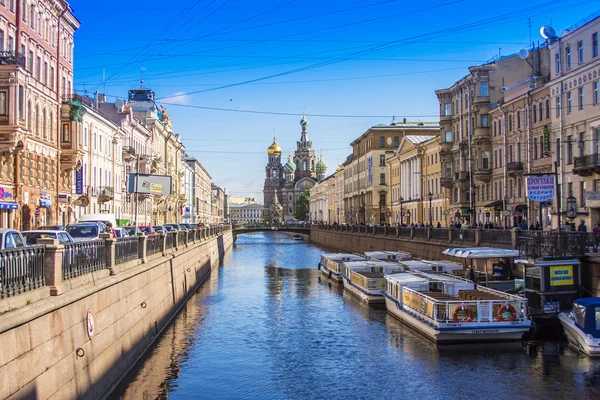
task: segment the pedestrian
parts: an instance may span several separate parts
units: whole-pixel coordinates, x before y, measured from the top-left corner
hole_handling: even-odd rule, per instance
[[[600,222],[598,222],[594,225],[593,230],[593,232],[595,247],[597,249],[600,242]]]
[[[580,219],[580,224],[577,229],[578,232],[587,232],[587,228],[583,219],[581,221]]]
[[[472,265],[470,265],[468,271],[468,279],[474,282],[475,282],[475,273]]]
[[[104,233],[108,233],[112,235],[113,239],[114,238],[116,237],[116,233],[113,228],[113,226],[111,222],[108,222],[106,225],[104,232]]]
[[[442,226],[440,222],[437,223],[437,228],[442,228]]]
[[[523,219],[519,225],[519,228],[522,230],[528,230],[528,226],[526,220]]]

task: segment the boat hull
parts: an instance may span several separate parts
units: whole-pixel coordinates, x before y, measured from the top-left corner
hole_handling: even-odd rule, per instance
[[[396,318],[410,327],[416,330],[434,342],[442,344],[459,343],[495,342],[512,341],[520,341],[524,333],[530,329],[530,326],[519,325],[515,326],[505,325],[478,325],[474,323],[464,327],[454,327],[438,328],[430,324],[413,314],[406,311],[394,300],[387,296],[385,296],[386,307],[389,313]]]
[[[332,271],[322,264],[319,264],[320,269],[322,274],[326,277],[336,282],[341,283],[343,282],[343,279],[341,275],[333,271]]]
[[[385,304],[385,297],[382,295],[384,294],[378,295],[371,294],[363,290],[357,286],[348,279],[344,277],[344,289],[359,298],[363,301],[370,305]]]
[[[600,357],[600,339],[593,340],[586,336],[575,324],[573,320],[564,313],[559,313],[558,318],[562,325],[570,345],[573,349],[592,357]]]

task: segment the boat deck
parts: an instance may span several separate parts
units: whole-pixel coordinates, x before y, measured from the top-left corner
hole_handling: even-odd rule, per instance
[[[373,278],[371,279],[378,278],[384,278],[386,274],[378,272],[360,271],[352,271],[357,274],[358,274],[367,278]]]
[[[460,299],[471,300],[507,300],[507,298],[502,296],[496,295],[495,294],[478,290],[460,290],[459,295]]]
[[[432,292],[426,291],[428,292],[422,291],[424,292],[418,292],[424,295],[428,296],[434,299],[442,301],[449,301],[462,300],[458,297],[447,294],[443,292]]]

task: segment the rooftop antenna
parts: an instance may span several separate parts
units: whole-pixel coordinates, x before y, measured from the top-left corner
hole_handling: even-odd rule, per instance
[[[104,94],[106,94],[106,81],[105,70],[104,68],[102,72],[103,86],[104,90]]]
[[[141,72],[141,77],[140,81],[141,85],[140,88],[143,88],[144,81],[143,78],[143,74],[146,69],[145,67],[139,67],[139,68]]]
[[[532,28],[531,22],[531,18],[529,18],[527,19],[528,23],[529,37],[529,43],[532,43],[532,39],[531,26]]]

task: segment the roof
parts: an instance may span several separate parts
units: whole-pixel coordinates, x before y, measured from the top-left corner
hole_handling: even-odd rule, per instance
[[[372,127],[372,129],[425,129],[429,130],[434,129],[439,129],[440,127],[439,122],[395,122],[388,125],[384,124],[380,124]]]
[[[418,135],[408,135],[404,137],[411,143],[414,144],[420,144],[435,138],[435,136],[427,135],[420,136]]]
[[[600,298],[597,298],[593,297],[595,298],[582,298],[574,300],[574,304],[578,304],[584,306],[596,305],[596,306],[600,305]]]
[[[499,258],[510,258],[519,256],[519,251],[517,250],[500,248],[486,247],[479,247],[475,248],[453,248],[444,250],[442,253],[443,254],[459,258],[474,259]]]

